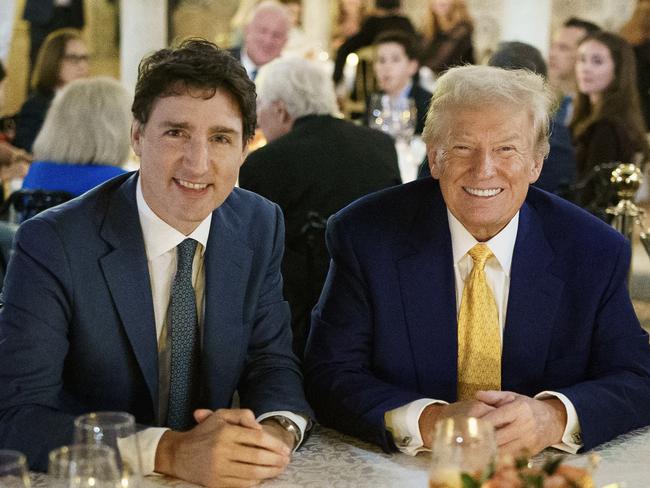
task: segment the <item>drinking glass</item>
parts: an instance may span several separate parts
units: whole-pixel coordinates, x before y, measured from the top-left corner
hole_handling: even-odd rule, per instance
[[[391,99],[387,94],[376,94],[371,95],[369,106],[369,126],[387,133],[391,135],[395,140],[409,143],[414,134],[417,120],[417,112],[413,99]]]
[[[127,487],[138,487],[142,485],[142,472],[141,455],[136,432],[134,416],[124,412],[94,412],[77,417],[74,422],[74,440],[75,444],[105,445],[111,447],[115,451],[117,467],[121,476],[121,486]]]
[[[58,488],[121,488],[121,476],[117,466],[115,451],[108,446],[91,444],[85,445],[79,444],[77,445],[65,446],[55,449],[49,453],[48,473],[51,483]]]
[[[0,486],[4,488],[30,488],[30,483],[25,455],[17,451],[9,450],[0,450]]]
[[[458,416],[441,419],[435,424],[432,445],[432,461],[429,479],[429,488],[459,488],[463,486],[462,476],[470,476],[477,480],[485,476],[495,461],[496,451],[496,444],[494,430],[491,424],[483,420],[472,417],[465,417]]]

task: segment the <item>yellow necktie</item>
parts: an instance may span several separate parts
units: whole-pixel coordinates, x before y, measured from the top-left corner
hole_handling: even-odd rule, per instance
[[[467,253],[472,257],[474,264],[469,277],[465,282],[458,321],[458,400],[466,400],[474,398],[475,392],[479,390],[501,390],[501,342],[497,306],[487,282],[484,269],[486,260],[494,256],[486,244],[477,244]]]

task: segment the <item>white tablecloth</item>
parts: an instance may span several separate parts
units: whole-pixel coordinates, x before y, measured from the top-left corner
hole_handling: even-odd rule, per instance
[[[290,488],[307,488],[311,487],[346,488],[366,487],[371,488],[426,487],[429,456],[424,454],[413,457],[402,454],[386,454],[376,447],[323,427],[316,426],[312,435],[301,449],[296,453],[288,469],[281,477],[263,483],[263,487]],[[618,488],[650,488],[650,426],[618,438],[594,450],[603,458],[595,475],[596,486],[600,488],[616,488],[608,484],[619,483]],[[185,482],[162,477],[147,477],[146,487],[166,486],[188,488],[196,486]],[[33,477],[33,488],[48,487],[47,476],[36,473]],[[585,465],[586,456],[568,456],[567,463]]]

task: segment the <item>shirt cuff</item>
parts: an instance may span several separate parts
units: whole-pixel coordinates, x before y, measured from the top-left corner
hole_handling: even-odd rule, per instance
[[[391,434],[396,446],[402,452],[414,456],[420,452],[430,451],[430,449],[424,447],[422,438],[419,427],[419,420],[422,413],[427,406],[434,404],[448,404],[448,402],[433,399],[423,398],[386,412],[384,417],[386,428]]]
[[[143,476],[154,474],[156,453],[158,444],[163,434],[170,429],[166,428],[153,427],[147,428],[138,432],[133,436],[129,436],[123,439],[118,439],[118,448],[123,461],[133,466],[138,466],[138,453],[136,445],[139,446],[141,460],[142,472]],[[131,441],[133,437],[136,438],[137,444]]]
[[[580,426],[577,412],[571,401],[564,395],[560,393],[552,391],[544,391],[534,396],[534,398],[540,400],[551,398],[556,398],[562,402],[565,408],[567,415],[567,423],[562,438],[562,443],[556,444],[551,447],[567,452],[574,455],[583,445]]]
[[[305,436],[304,435],[307,428],[307,419],[300,415],[289,411],[273,411],[262,414],[255,419],[259,422],[267,418],[279,416],[284,417],[290,420],[295,423],[299,430],[299,437],[298,441],[294,447],[293,452],[294,452],[299,448],[303,441]]]

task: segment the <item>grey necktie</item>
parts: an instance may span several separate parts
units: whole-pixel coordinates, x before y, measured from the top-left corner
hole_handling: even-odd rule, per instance
[[[167,425],[172,429],[182,431],[187,430],[194,425],[193,410],[196,406],[200,381],[199,375],[200,345],[195,293],[192,283],[192,267],[197,241],[187,238],[177,246],[177,271],[171,287],[169,341],[171,348],[170,373],[170,383]]]

